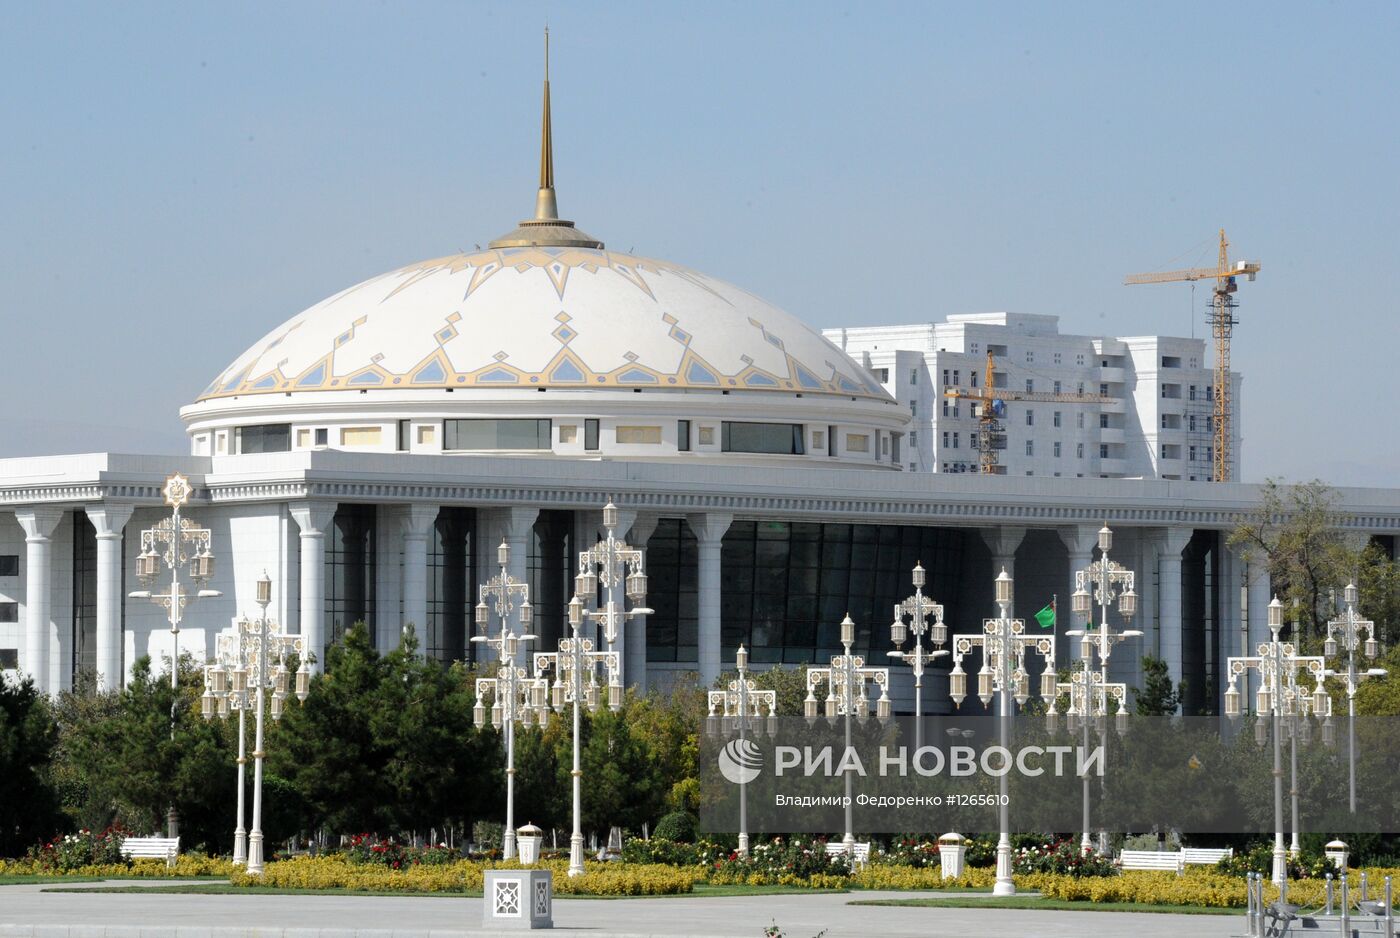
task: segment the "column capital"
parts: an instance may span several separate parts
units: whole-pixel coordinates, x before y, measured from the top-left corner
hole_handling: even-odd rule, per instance
[[[540,510],[536,507],[511,506],[496,510],[501,535],[506,539],[522,538],[526,536],[537,520]]]
[[[981,535],[994,557],[1004,557],[1014,555],[1028,530],[1024,527],[1002,526],[980,530]]]
[[[691,514],[686,516],[686,521],[700,545],[720,544],[725,533],[732,524],[734,517],[731,513],[708,512],[701,514]]]
[[[64,509],[57,507],[23,507],[15,510],[15,516],[25,533],[27,541],[47,540],[56,529],[64,514]]]
[[[135,506],[129,504],[111,503],[84,506],[84,511],[96,530],[97,539],[120,539],[125,526],[133,514]]]
[[[437,504],[414,503],[403,505],[397,505],[392,508],[395,517],[400,525],[402,535],[406,538],[422,538],[428,535],[439,514],[440,508]]]
[[[1071,556],[1081,557],[1091,555],[1097,543],[1098,526],[1090,524],[1066,526],[1057,528],[1057,534]]]
[[[659,516],[650,512],[636,512],[629,527],[628,534],[628,541],[634,548],[644,548],[661,520]]]
[[[298,526],[302,537],[314,537],[323,535],[332,522],[337,508],[337,503],[330,501],[306,500],[291,502],[288,507],[290,514]]]
[[[1193,536],[1194,530],[1190,528],[1170,527],[1159,529],[1156,538],[1163,552],[1163,559],[1170,560],[1181,560],[1181,554]]]

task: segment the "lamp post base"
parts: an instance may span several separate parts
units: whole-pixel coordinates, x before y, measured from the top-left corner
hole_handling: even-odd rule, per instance
[[[503,841],[502,858],[505,860],[515,859],[517,855],[517,845],[516,832],[508,827],[503,834]]]
[[[239,866],[246,866],[248,857],[247,833],[244,828],[240,827],[235,830],[235,839],[232,863]]]
[[[1280,840],[1275,846],[1273,856],[1272,882],[1277,886],[1282,886],[1287,876],[1287,866],[1286,853]]]
[[[750,848],[749,835],[745,832],[738,833],[737,853],[742,858],[746,858],[749,856]]]
[[[264,867],[263,844],[263,836],[261,830],[255,830],[248,837],[248,856],[246,868],[248,873],[252,875],[262,875]]]
[[[584,839],[581,833],[573,833],[570,840],[570,859],[567,873],[568,877],[573,878],[584,874]]]
[[[1008,896],[1015,895],[1016,890],[1012,876],[1012,860],[1009,839],[1003,837],[997,847],[996,876],[993,891],[993,896]]]

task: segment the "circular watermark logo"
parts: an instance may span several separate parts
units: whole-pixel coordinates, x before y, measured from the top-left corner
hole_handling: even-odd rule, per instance
[[[724,746],[718,756],[719,769],[724,778],[733,784],[746,784],[752,782],[760,775],[763,765],[762,753],[757,745],[750,739],[735,739]]]

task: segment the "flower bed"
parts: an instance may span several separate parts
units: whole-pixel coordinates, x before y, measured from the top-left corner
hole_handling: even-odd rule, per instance
[[[259,877],[238,869],[230,878],[234,886],[263,886],[292,889],[345,890],[365,892],[476,892],[483,888],[485,869],[518,868],[516,863],[485,863],[463,860],[432,864],[420,863],[395,868],[378,862],[355,862],[346,854],[315,857],[302,857],[268,863]],[[584,876],[567,878],[567,860],[551,860],[541,865],[555,871],[554,892],[563,895],[665,895],[691,892],[697,872],[660,865],[586,864]]]
[[[174,867],[168,867],[165,860],[147,858],[109,863],[93,863],[65,869],[46,868],[32,859],[12,860],[0,860],[0,876],[64,876],[110,878],[159,878],[228,877],[237,869],[231,862],[197,853],[178,855]]]
[[[1247,903],[1244,876],[1224,874],[1213,869],[1189,869],[1182,875],[1161,871],[1127,871],[1116,877],[1084,878],[1063,875],[1045,874],[1036,878],[1040,892],[1049,898],[1096,902],[1133,902],[1149,904],[1174,904],[1210,907],[1245,907]],[[1288,900],[1304,907],[1321,907],[1325,900],[1325,881],[1315,878],[1289,881]],[[1400,869],[1370,869],[1366,871],[1374,894],[1381,889],[1385,874],[1400,879]],[[1278,899],[1278,889],[1266,882],[1266,902]],[[1353,890],[1359,889],[1359,871],[1351,871],[1349,881]]]

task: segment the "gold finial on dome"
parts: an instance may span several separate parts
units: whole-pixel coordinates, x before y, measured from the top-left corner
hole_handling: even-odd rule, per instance
[[[541,134],[540,178],[534,217],[520,222],[516,229],[490,242],[490,248],[541,246],[561,246],[598,249],[603,248],[603,243],[576,229],[573,222],[559,218],[554,182],[549,66],[549,34],[546,26],[545,34],[543,100]]]

